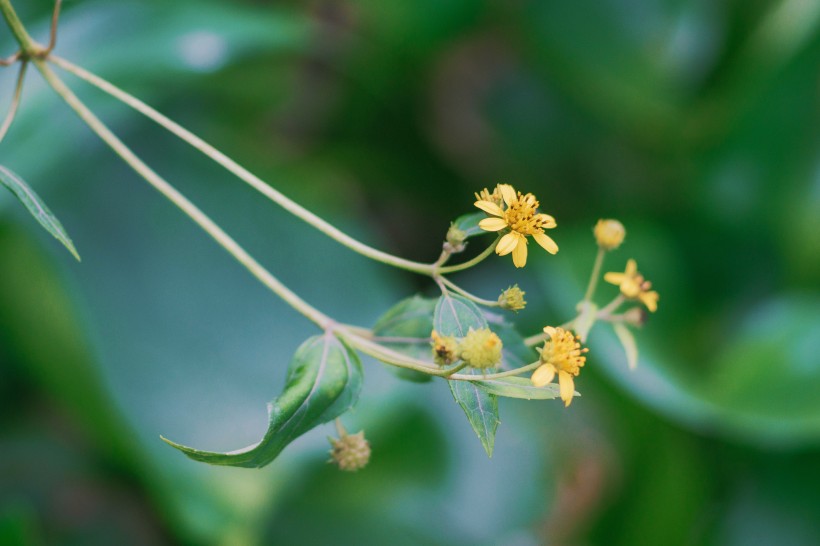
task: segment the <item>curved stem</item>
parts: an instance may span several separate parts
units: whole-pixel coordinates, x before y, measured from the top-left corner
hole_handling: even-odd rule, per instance
[[[9,111],[0,128],[0,143],[4,139],[16,115],[20,102],[26,70],[28,65],[27,61],[23,60],[21,64],[14,93]]]
[[[606,306],[600,309],[596,314],[597,318],[606,320],[610,318],[611,313],[617,309],[626,299],[623,294],[620,294],[615,298]]]
[[[497,237],[494,242],[478,255],[470,260],[462,263],[450,266],[440,267],[433,270],[429,274],[434,275],[436,274],[443,275],[460,271],[467,269],[476,265],[485,259],[491,254],[492,254],[500,237]]]
[[[62,58],[52,55],[48,59],[58,66],[124,103],[147,117],[210,158],[275,203],[336,241],[357,253],[379,262],[399,268],[418,273],[428,275],[458,271],[472,266],[484,259],[486,255],[458,265],[446,267],[407,260],[379,250],[360,242],[290,199],[272,187],[208,143],[138,99],[107,81]]]
[[[599,278],[605,253],[603,248],[599,247],[595,260],[587,290],[583,301],[591,301],[598,283]]]
[[[283,284],[252,257],[232,238],[205,214],[178,191],[143,162],[84,105],[51,69],[46,63],[38,59],[33,59],[34,63],[45,79],[86,124],[133,169],[149,183],[185,213],[248,270],[253,275],[272,291],[292,307],[321,328],[326,330],[334,324],[331,319],[307,303]]]
[[[27,58],[37,54],[42,48],[29,36],[12,6],[9,0],[0,0],[0,10],[15,38],[21,47],[20,56]]]
[[[474,303],[488,307],[500,307],[498,301],[487,300],[476,296],[463,289],[445,277],[438,277],[444,285],[465,298],[474,302]]]
[[[519,375],[528,371],[533,370],[543,364],[539,361],[516,369],[490,374],[480,375],[458,374],[454,374],[448,377],[449,380],[480,381],[485,380],[498,379],[506,377]]]
[[[50,36],[49,43],[45,51],[46,56],[48,54],[55,48],[57,39],[57,32],[59,19],[62,0],[56,0],[53,11],[51,24],[50,31]]]

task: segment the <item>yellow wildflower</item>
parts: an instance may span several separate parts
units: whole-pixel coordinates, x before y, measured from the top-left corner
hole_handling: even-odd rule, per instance
[[[627,298],[641,301],[651,313],[657,311],[657,303],[659,299],[659,294],[655,291],[650,290],[652,285],[638,272],[635,260],[629,259],[624,273],[616,272],[610,272],[605,274],[604,279],[607,282],[619,286],[621,293]]]
[[[342,434],[340,439],[328,438],[332,446],[332,450],[330,452],[331,458],[328,462],[336,463],[340,470],[354,472],[366,466],[370,460],[371,450],[369,443],[364,436],[364,431],[354,434]]]
[[[618,248],[624,240],[626,232],[624,227],[619,221],[612,219],[600,219],[597,223],[594,229],[594,234],[597,244],[603,249],[608,251]]]
[[[499,306],[504,309],[512,310],[516,312],[525,308],[527,302],[524,300],[525,292],[519,288],[517,284],[516,284],[501,292],[498,300]]]
[[[530,379],[535,387],[542,387],[552,382],[556,374],[558,375],[560,394],[565,406],[569,406],[574,395],[574,377],[579,375],[580,368],[584,366],[586,358],[583,353],[589,352],[587,348],[581,348],[578,336],[562,328],[544,327],[544,331],[550,338],[540,350],[540,360],[543,364],[536,369]]]
[[[536,212],[540,204],[532,193],[522,194],[507,184],[499,184],[491,195],[485,188],[474,205],[491,216],[480,221],[479,227],[485,231],[498,232],[506,229],[510,230],[501,238],[496,247],[496,253],[501,256],[512,253],[514,265],[519,268],[525,267],[527,256],[527,236],[532,236],[538,244],[551,254],[557,253],[559,247],[543,230],[554,228],[557,224],[552,216]],[[500,194],[501,200],[496,198]]]
[[[500,338],[490,330],[486,328],[476,330],[469,328],[467,335],[460,341],[461,359],[471,367],[480,369],[492,367],[500,363],[502,355],[502,342]]]

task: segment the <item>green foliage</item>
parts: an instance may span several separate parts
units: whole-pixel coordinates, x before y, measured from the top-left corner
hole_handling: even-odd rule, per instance
[[[362,371],[358,356],[333,335],[327,334],[310,338],[300,346],[289,365],[284,392],[269,405],[269,428],[260,442],[239,450],[223,453],[203,451],[180,445],[164,438],[167,443],[176,448],[192,459],[215,465],[234,466],[251,468],[264,466],[272,462],[286,446],[299,436],[318,425],[334,419],[352,408],[358,399],[362,383]]]
[[[55,238],[63,244],[76,259],[80,262],[80,257],[75,248],[73,243],[60,222],[38,195],[17,175],[5,167],[0,165],[0,183],[13,193],[39,223]]]
[[[401,341],[382,340],[383,345],[402,354],[421,360],[430,360],[431,350],[429,340],[430,334],[433,329],[433,315],[438,299],[428,299],[417,295],[401,301],[388,310],[376,323],[372,330],[374,336],[389,338],[401,338]],[[434,379],[431,375],[409,369],[390,367],[391,371],[399,377],[414,382],[425,383]]]

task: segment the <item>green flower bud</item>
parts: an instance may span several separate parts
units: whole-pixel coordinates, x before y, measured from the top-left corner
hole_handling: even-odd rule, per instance
[[[467,238],[467,233],[461,229],[457,228],[455,224],[451,224],[446,235],[446,241],[444,244],[444,249],[452,254],[462,252],[466,246],[465,242]]]
[[[485,328],[477,330],[470,328],[467,334],[461,341],[460,347],[462,360],[470,366],[474,368],[482,369],[492,367],[500,363],[502,354],[502,349],[503,345],[501,339],[493,332]]]
[[[524,309],[526,305],[526,301],[524,299],[525,292],[520,289],[517,284],[516,284],[503,291],[499,297],[498,302],[502,308],[510,310],[517,311]]]

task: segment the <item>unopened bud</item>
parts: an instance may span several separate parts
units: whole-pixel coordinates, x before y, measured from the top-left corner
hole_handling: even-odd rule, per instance
[[[446,235],[446,240],[444,244],[444,249],[452,254],[462,252],[466,247],[465,242],[467,238],[467,233],[459,228],[454,224],[451,224]]]
[[[460,347],[462,360],[471,367],[480,369],[492,367],[500,363],[502,354],[502,349],[503,345],[501,339],[494,333],[490,330],[486,328],[475,330],[470,328],[467,334],[461,341]]]
[[[640,307],[635,307],[628,310],[622,314],[623,321],[628,324],[637,327],[641,327],[645,324],[648,317],[648,313],[644,308]]]
[[[343,434],[339,440],[329,438],[332,448],[330,452],[331,458],[328,462],[333,462],[343,471],[357,471],[364,467],[368,464],[371,454],[371,449],[369,443],[364,436],[364,432],[361,431],[355,434]]]
[[[618,248],[624,240],[626,234],[624,226],[618,221],[613,219],[600,219],[597,223],[594,229],[594,234],[596,241],[600,248],[607,251]]]
[[[526,301],[524,299],[525,292],[520,289],[517,284],[516,284],[503,291],[502,292],[498,299],[498,303],[502,308],[514,311],[518,311],[524,309],[526,305]]]
[[[459,344],[456,338],[448,336],[440,336],[434,329],[431,334],[432,342],[433,361],[437,364],[442,366],[451,364],[458,360],[458,348]]]

